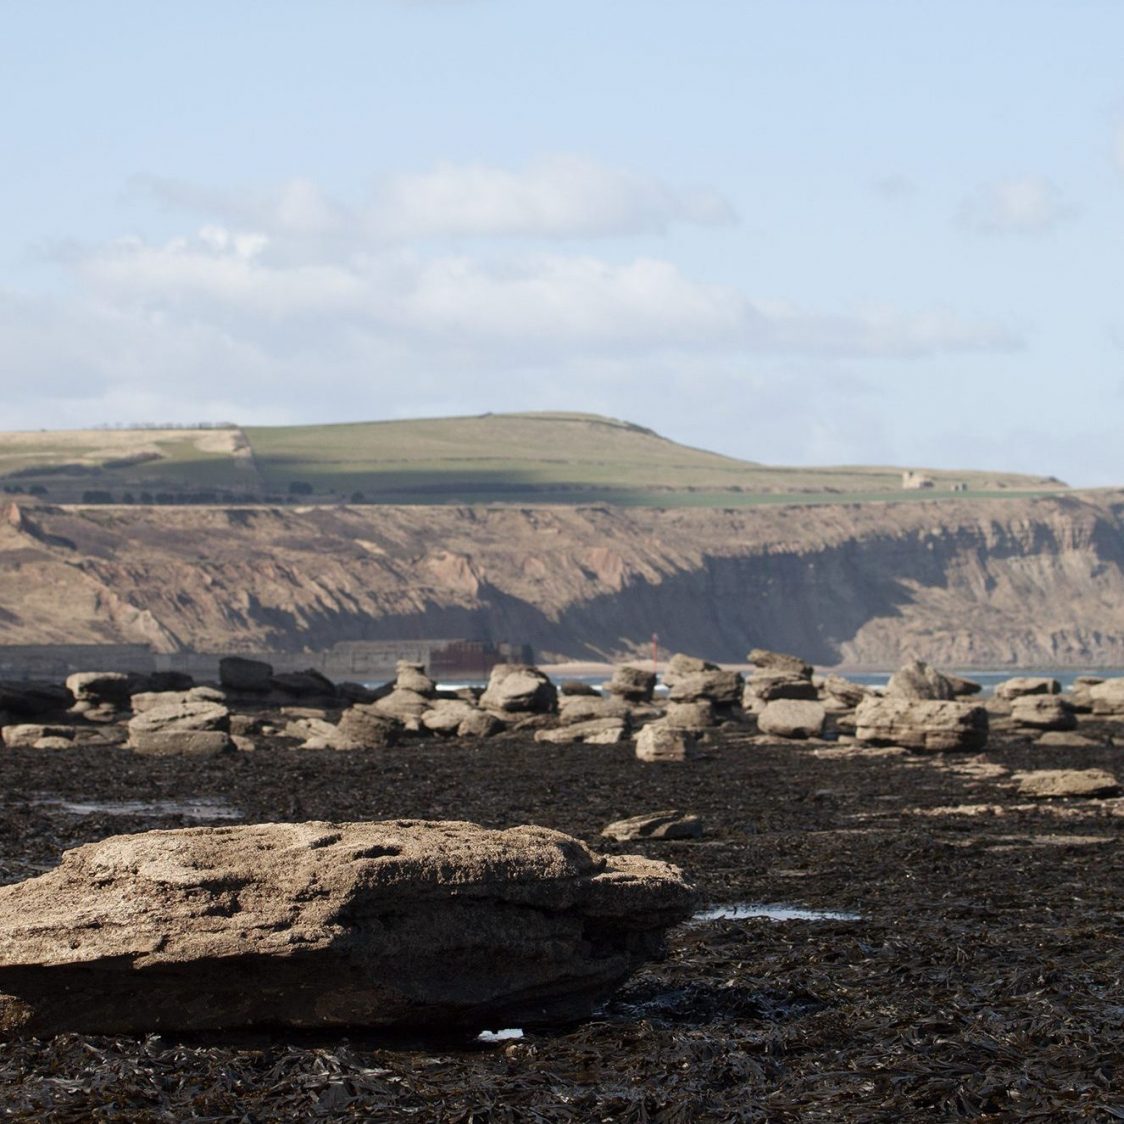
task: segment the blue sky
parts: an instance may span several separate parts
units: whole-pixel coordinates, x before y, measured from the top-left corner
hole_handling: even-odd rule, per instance
[[[1114,2],[792,0],[398,0],[212,3],[8,2],[0,48],[0,113],[6,165],[0,181],[0,374],[7,429],[223,419],[264,424],[534,409],[585,409],[637,421],[684,442],[771,463],[887,463],[1050,472],[1077,484],[1124,484],[1119,435],[1124,415],[1124,69],[1124,5]]]

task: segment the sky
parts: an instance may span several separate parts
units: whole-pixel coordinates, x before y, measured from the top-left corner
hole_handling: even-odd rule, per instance
[[[1124,5],[1115,0],[564,0],[142,0],[3,0],[0,45],[0,384],[4,430],[203,420],[268,425],[538,410],[584,410],[637,422],[677,441],[764,463],[974,467],[1053,474],[1075,485],[1124,485]]]

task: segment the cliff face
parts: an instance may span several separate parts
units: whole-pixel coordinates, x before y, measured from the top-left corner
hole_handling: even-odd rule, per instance
[[[530,642],[541,654],[591,659],[645,649],[655,631],[663,647],[734,661],[755,645],[796,651],[820,664],[888,666],[913,653],[946,665],[1124,665],[1124,492],[1027,500],[714,509],[367,507],[268,508],[12,507],[0,525],[0,643],[148,642],[159,650],[290,650],[325,648],[340,640],[459,637]]]

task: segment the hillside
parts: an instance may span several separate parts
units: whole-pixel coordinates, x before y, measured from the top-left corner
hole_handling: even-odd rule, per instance
[[[10,494],[28,494],[63,503],[279,503],[294,499],[304,503],[607,503],[620,506],[731,507],[769,502],[915,499],[919,493],[901,490],[901,468],[877,467],[792,468],[762,465],[680,445],[637,425],[587,414],[543,413],[285,427],[148,428],[0,434],[0,487]],[[1055,491],[1062,487],[1054,478],[984,472],[921,469],[933,484],[926,497],[947,497],[955,485],[978,497]]]
[[[160,650],[315,651],[345,640],[460,638],[531,643],[543,657],[612,657],[645,650],[654,631],[665,647],[735,662],[754,644],[796,651],[819,663],[892,667],[911,652],[947,666],[1124,666],[1124,491],[987,502],[950,499],[937,509],[931,503],[765,506],[718,510],[587,507],[322,506],[282,507],[67,507],[23,503],[10,505],[0,526],[0,626],[5,644],[145,642]]]

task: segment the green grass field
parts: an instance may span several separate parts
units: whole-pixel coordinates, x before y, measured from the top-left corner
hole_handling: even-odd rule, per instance
[[[167,430],[109,430],[0,434],[0,483],[9,493],[31,489],[60,502],[78,502],[93,490],[113,497],[215,495],[215,501],[293,496],[303,502],[458,503],[600,503],[617,505],[733,507],[761,503],[818,503],[1016,495],[1053,491],[1064,486],[1049,478],[974,471],[923,470],[934,486],[923,491],[902,490],[900,468],[851,466],[818,468],[766,466],[680,445],[639,426],[593,415],[542,413],[301,426]]]

